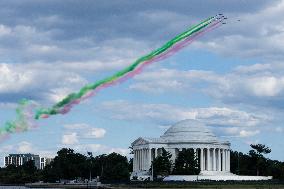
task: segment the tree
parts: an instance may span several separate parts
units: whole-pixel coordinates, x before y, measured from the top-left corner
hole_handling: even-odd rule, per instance
[[[100,176],[101,181],[108,182],[128,181],[130,176],[128,168],[129,168],[129,164],[127,159],[126,157],[116,153],[112,153],[108,155],[105,155],[105,154],[95,157],[94,162],[94,168],[92,172],[97,176]]]
[[[258,177],[259,176],[261,167],[266,165],[265,162],[266,162],[266,158],[264,158],[263,154],[267,154],[271,152],[271,149],[262,144],[252,144],[250,145],[252,149],[252,150],[249,151],[249,155],[255,160],[256,173]]]
[[[178,155],[178,156],[175,161],[175,165],[174,167],[173,174],[180,175],[198,175],[200,172],[200,170],[197,156],[196,155],[193,150],[194,149],[183,149]]]
[[[52,173],[52,174],[49,175],[51,176],[57,180],[64,179],[75,179],[79,177],[84,178],[89,178],[89,172],[87,164],[87,157],[79,153],[75,153],[73,149],[71,149],[63,148],[57,152],[57,156],[54,159],[50,166],[48,167]]]
[[[169,159],[173,156],[170,153],[163,148],[162,149],[162,154],[154,159],[152,163],[153,163],[154,176],[156,179],[158,175],[164,177],[170,174],[172,165],[172,161]]]
[[[133,158],[130,158],[129,162],[127,163],[129,164],[128,167],[129,172],[132,172],[133,170]]]

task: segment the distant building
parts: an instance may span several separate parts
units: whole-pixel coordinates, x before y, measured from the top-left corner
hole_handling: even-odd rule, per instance
[[[47,166],[49,163],[50,165],[50,162],[54,159],[52,158],[40,157],[40,169],[44,169],[46,165]]]
[[[34,161],[34,163],[38,170],[39,168],[40,170],[40,159],[39,155],[36,155],[28,153],[29,154],[9,154],[9,156],[6,156],[4,160],[4,163],[5,167],[12,164],[16,166],[20,166],[24,164],[26,162],[30,161],[30,160]]]

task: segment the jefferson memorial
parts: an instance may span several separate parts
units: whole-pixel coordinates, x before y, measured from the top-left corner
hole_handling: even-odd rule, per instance
[[[131,145],[133,148],[134,157],[133,158],[133,171],[131,177],[132,179],[135,175],[139,179],[143,180],[143,179],[152,177],[149,171],[151,167],[151,163],[155,158],[161,154],[161,149],[163,148],[172,154],[171,160],[174,162],[179,153],[183,149],[193,149],[198,159],[200,167],[200,175],[186,175],[182,176],[178,175],[170,175],[163,180],[186,180],[191,181],[200,179],[209,180],[267,180],[272,178],[270,177],[238,176],[230,173],[230,141],[222,141],[215,136],[204,124],[198,121],[188,119],[179,122],[173,125],[159,138],[154,138],[140,137],[134,141]]]

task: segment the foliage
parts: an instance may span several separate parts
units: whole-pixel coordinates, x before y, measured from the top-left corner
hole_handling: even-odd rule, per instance
[[[108,182],[128,181],[130,176],[128,168],[129,166],[128,161],[126,157],[116,153],[112,153],[108,155],[105,155],[105,154],[95,157],[94,162],[94,166],[93,171],[95,176],[100,176],[101,180],[101,181]]]
[[[153,173],[155,178],[157,178],[158,175],[162,177],[164,177],[170,174],[172,165],[172,161],[169,159],[173,156],[170,153],[163,148],[162,147],[162,152],[160,156],[158,156],[154,159],[152,163],[153,163],[153,168],[154,172]]]
[[[266,158],[264,158],[263,154],[267,154],[271,152],[271,149],[262,144],[252,144],[250,145],[253,150],[251,150],[249,151],[249,155],[255,160],[256,172],[257,176],[260,175],[260,171],[263,171],[260,169],[262,169],[267,165]]]
[[[72,180],[80,178],[83,179],[89,179],[91,171],[92,177],[100,176],[102,181],[106,182],[117,181],[128,181],[129,177],[129,163],[126,157],[116,153],[112,153],[108,155],[102,155],[95,157],[92,156],[92,153],[88,153],[88,156],[79,153],[75,153],[73,149],[63,148],[57,152],[57,155],[52,162],[48,165],[42,170],[37,170],[32,161],[26,163],[21,166],[10,165],[5,168],[0,169],[0,183],[17,184],[39,181],[41,180],[47,182],[54,182],[62,180]]]
[[[175,164],[173,172],[174,175],[198,175],[200,172],[199,164],[198,162],[198,158],[194,152],[194,150],[192,149],[184,149],[180,152],[179,153],[177,159],[175,160]]]
[[[17,167],[14,165],[10,165],[5,168],[2,168],[0,172],[0,181],[1,183],[18,184],[32,182],[34,182],[38,180],[37,168],[35,166],[33,160],[26,162],[21,166]]]
[[[264,157],[263,154],[267,154],[271,152],[271,150],[267,147],[266,146],[261,144],[256,144],[258,145],[251,145],[252,149],[254,150],[250,150],[248,154],[244,154],[240,152],[235,151],[231,151],[230,155],[231,163],[231,172],[240,175],[254,175],[273,176],[274,179],[277,179],[284,180],[284,163],[279,161],[269,159]]]

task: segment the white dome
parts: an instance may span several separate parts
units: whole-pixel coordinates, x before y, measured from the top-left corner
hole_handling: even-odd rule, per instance
[[[212,142],[219,142],[217,137],[202,123],[198,121],[189,119],[186,119],[175,124],[168,129],[161,137],[162,138],[167,141],[172,142],[205,142],[203,143]]]

